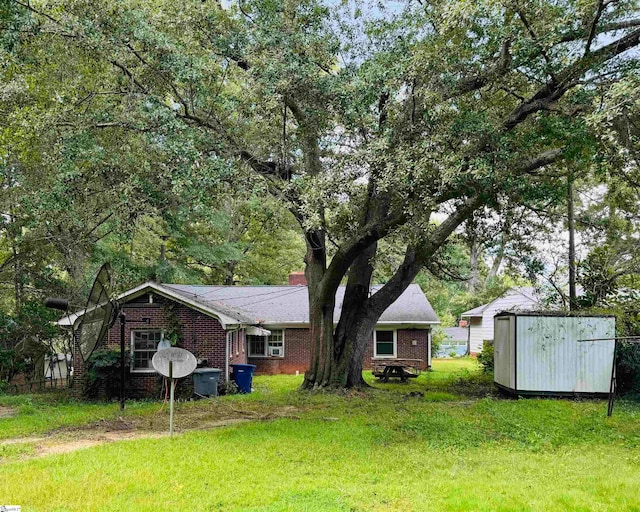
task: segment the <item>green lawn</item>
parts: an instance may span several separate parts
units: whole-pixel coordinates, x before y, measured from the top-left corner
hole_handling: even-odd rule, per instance
[[[605,418],[606,402],[544,399],[511,400],[495,396],[487,379],[478,375],[474,361],[464,360],[437,361],[432,371],[407,384],[375,384],[376,389],[357,394],[307,393],[296,391],[302,376],[256,377],[254,394],[181,404],[177,408],[178,431],[191,428],[197,419],[206,421],[231,412],[256,420],[227,427],[184,432],[176,437],[115,442],[66,454],[19,460],[33,455],[31,448],[10,448],[0,469],[0,503],[22,504],[24,510],[253,510],[258,511],[485,510],[640,510],[640,405],[619,401],[613,418]],[[0,398],[0,406],[19,405],[17,417],[0,419],[0,431],[5,438],[120,416],[115,404],[85,405],[59,400],[56,406],[46,398],[34,397],[24,412],[24,397]],[[124,419],[152,429],[166,426],[167,408],[158,413],[158,403],[130,404]],[[52,412],[60,407],[70,413],[72,420]]]

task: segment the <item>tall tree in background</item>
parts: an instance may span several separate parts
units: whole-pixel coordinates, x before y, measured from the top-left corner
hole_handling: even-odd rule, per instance
[[[305,378],[305,387],[361,386],[362,357],[378,317],[396,300],[423,267],[430,267],[453,232],[479,208],[496,206],[499,201],[543,207],[564,180],[549,168],[561,161],[580,164],[592,154],[585,116],[599,108],[598,98],[637,66],[631,52],[640,42],[640,15],[636,1],[596,2],[408,2],[403,11],[366,19],[357,5],[346,2],[332,10],[313,0],[276,2],[253,0],[223,9],[220,3],[200,2],[146,4],[101,2],[17,2],[36,19],[30,46],[56,45],[56,58],[65,59],[68,49],[102,71],[100,82],[87,89],[81,80],[61,76],[70,94],[57,118],[110,133],[131,130],[152,134],[160,145],[171,144],[180,156],[191,151],[231,164],[237,162],[263,178],[270,194],[282,201],[296,218],[305,241],[312,344],[311,367]],[[404,258],[384,287],[369,295],[378,242],[391,235],[403,241]],[[337,327],[333,322],[337,288],[346,278],[347,286]],[[78,108],[86,94],[101,98]],[[435,212],[444,220],[431,222]]]
[[[131,286],[151,277],[218,284],[248,279],[242,265],[251,264],[263,281],[286,282],[287,272],[301,268],[303,251],[299,243],[291,242],[292,219],[281,216],[282,207],[272,200],[259,201],[266,191],[248,172],[233,172],[229,162],[202,148],[197,133],[176,118],[172,112],[151,102],[137,103],[135,94],[112,63],[98,59],[82,45],[67,45],[67,38],[49,34],[30,10],[12,0],[0,12],[2,19],[0,102],[0,174],[0,212],[0,299],[4,312],[16,312],[22,303],[49,295],[69,296],[74,304],[82,304],[93,272],[106,259],[113,261],[119,286]],[[276,267],[258,254],[277,241],[290,248]],[[170,246],[164,262],[159,261],[161,244]],[[134,116],[128,109],[139,108]]]

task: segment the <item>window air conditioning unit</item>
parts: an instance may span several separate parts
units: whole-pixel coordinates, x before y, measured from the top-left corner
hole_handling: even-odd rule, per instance
[[[282,349],[283,351],[282,347],[269,347],[269,355],[272,356],[276,356],[281,357],[283,354]]]

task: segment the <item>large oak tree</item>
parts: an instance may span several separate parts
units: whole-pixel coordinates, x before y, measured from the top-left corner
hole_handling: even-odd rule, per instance
[[[142,130],[157,137],[157,145],[189,139],[189,148],[242,166],[263,177],[270,193],[283,202],[298,221],[307,249],[305,261],[309,292],[312,357],[305,387],[360,386],[364,349],[380,314],[406,289],[420,269],[438,267],[440,250],[458,227],[480,209],[527,204],[542,207],[559,194],[565,165],[579,168],[591,159],[596,138],[584,119],[600,106],[598,98],[637,67],[634,52],[640,41],[640,13],[636,1],[414,1],[391,13],[347,1],[332,9],[317,1],[248,0],[233,4],[214,2],[58,1],[14,2],[37,20],[27,37],[32,45],[63,44],[100,66],[106,84],[117,84],[117,95],[78,83],[78,100],[88,94],[102,95],[81,109],[70,106],[62,115],[70,123],[96,130]],[[374,294],[369,293],[379,240],[392,236],[403,243],[404,259],[388,282]],[[347,280],[339,321],[334,325],[337,289]],[[166,115],[182,122],[183,130],[163,131]],[[65,54],[55,55],[64,66]]]

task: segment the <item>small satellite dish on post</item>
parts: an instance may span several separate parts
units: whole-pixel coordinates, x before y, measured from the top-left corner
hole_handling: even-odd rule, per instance
[[[195,356],[187,350],[175,347],[159,350],[155,353],[152,359],[153,368],[162,375],[170,379],[170,436],[173,436],[173,420],[174,398],[176,379],[185,377],[193,373],[197,366],[197,361]]]

